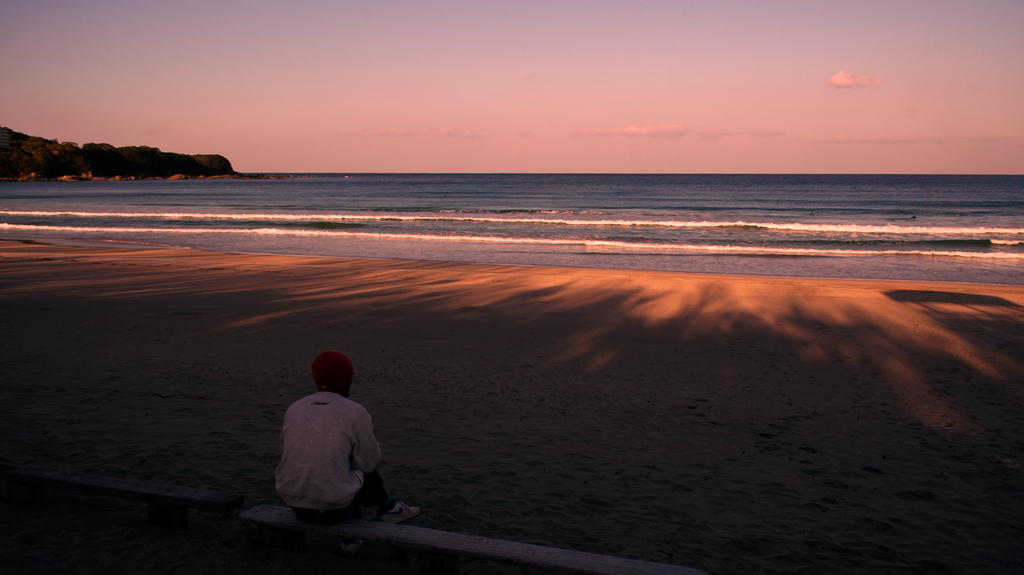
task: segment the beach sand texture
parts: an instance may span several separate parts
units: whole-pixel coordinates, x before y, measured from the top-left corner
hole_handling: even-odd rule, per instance
[[[380,468],[393,495],[425,509],[414,525],[706,569],[709,573],[1012,573],[1024,563],[1024,286],[752,277],[229,254],[187,250],[80,247],[0,241],[0,464],[101,474],[238,492],[254,503],[281,504],[273,489],[280,425],[287,405],[313,391],[308,365],[317,352],[334,347],[351,355],[357,370],[352,396],[371,412],[385,459]],[[194,512],[188,533],[164,531],[146,525],[144,505],[56,490],[44,506],[0,506],[0,573],[415,573],[415,555],[373,544],[352,560],[329,554],[330,540],[313,539],[305,556],[251,546],[251,529],[232,518]],[[523,573],[522,568],[466,560],[463,573]]]

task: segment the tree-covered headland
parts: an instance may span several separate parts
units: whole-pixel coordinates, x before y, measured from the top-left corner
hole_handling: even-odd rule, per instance
[[[9,130],[10,149],[0,149],[0,179],[27,180],[77,179],[182,178],[238,176],[227,159],[220,155],[212,154],[188,155],[161,151],[157,148],[142,146],[115,147],[105,143],[88,143],[80,147],[72,142],[60,142]]]

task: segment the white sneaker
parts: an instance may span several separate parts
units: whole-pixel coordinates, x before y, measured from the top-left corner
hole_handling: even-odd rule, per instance
[[[336,554],[346,557],[354,556],[361,548],[363,544],[362,540],[357,539],[341,538],[339,544]]]
[[[409,506],[397,500],[395,505],[391,511],[384,513],[378,513],[378,520],[383,522],[392,523],[398,523],[412,518],[416,516],[420,513],[421,509],[415,506]]]

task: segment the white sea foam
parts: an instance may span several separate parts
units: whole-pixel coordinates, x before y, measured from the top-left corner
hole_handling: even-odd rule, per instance
[[[511,238],[498,236],[452,235],[368,232],[351,231],[261,228],[248,229],[232,228],[152,228],[130,227],[91,227],[28,225],[0,223],[0,230],[65,232],[70,233],[145,234],[222,234],[276,236],[354,238],[459,242],[578,246],[632,250],[681,251],[723,254],[817,256],[916,256],[1024,261],[1024,253],[1014,253],[916,250],[864,250],[764,247],[699,244],[645,243],[602,240],[532,238]]]
[[[859,234],[868,234],[958,236],[997,235],[1024,235],[1024,228],[980,227],[959,227],[841,224],[782,223],[735,221],[720,222],[709,221],[537,218],[477,216],[420,215],[380,214],[292,214],[270,213],[206,213],[184,212],[93,212],[71,211],[21,211],[7,210],[0,213],[7,216],[117,218],[227,221],[335,222],[384,221],[443,221],[450,222],[585,226],[686,228],[755,228],[779,231]]]

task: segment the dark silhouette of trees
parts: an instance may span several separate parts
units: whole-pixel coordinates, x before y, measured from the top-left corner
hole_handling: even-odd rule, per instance
[[[178,174],[189,177],[228,175],[235,174],[230,162],[221,155],[188,155],[161,151],[157,148],[142,146],[115,147],[104,143],[88,143],[80,148],[73,142],[60,142],[10,131],[10,150],[0,150],[0,178],[31,178],[54,179],[64,176],[89,177],[102,177],[167,178]]]

